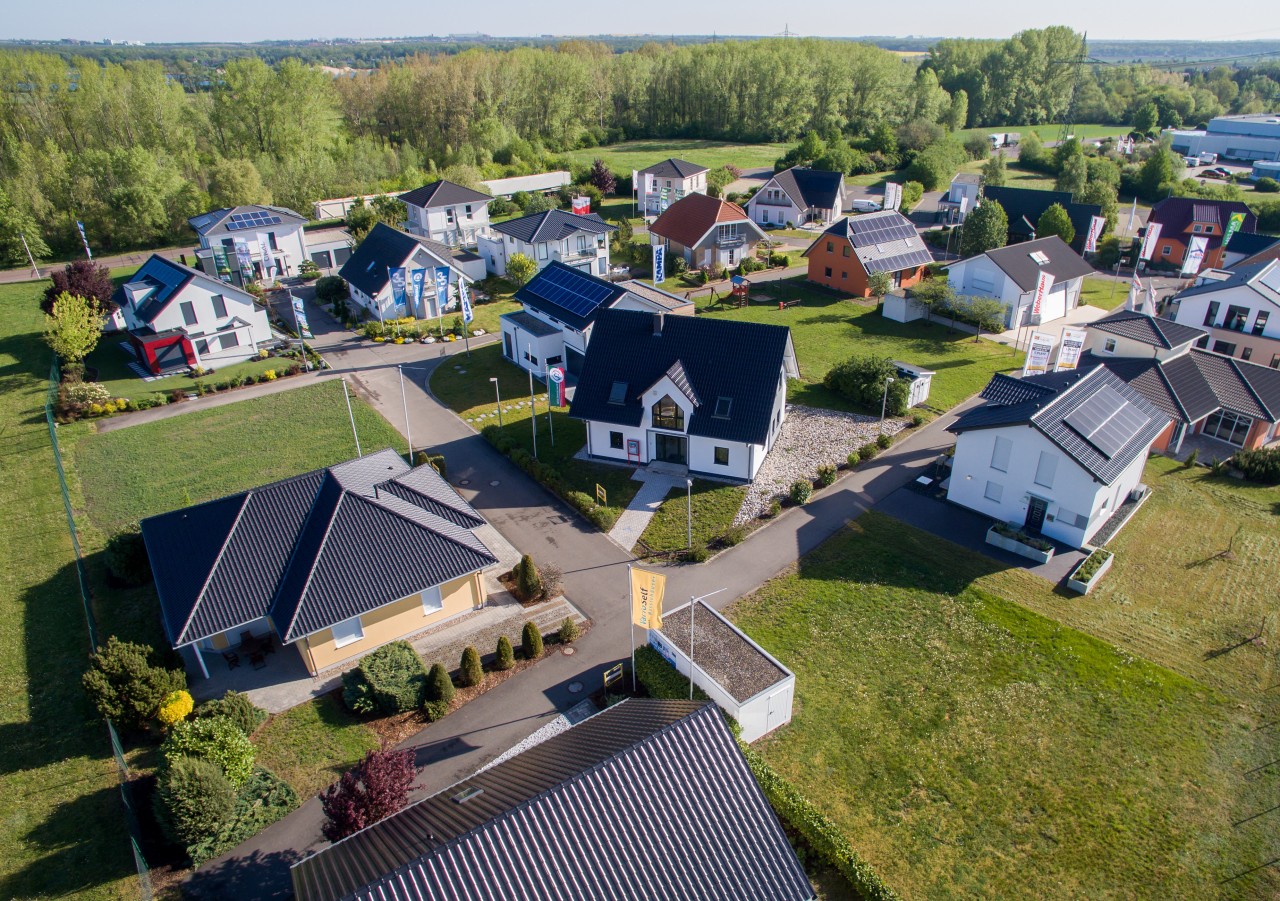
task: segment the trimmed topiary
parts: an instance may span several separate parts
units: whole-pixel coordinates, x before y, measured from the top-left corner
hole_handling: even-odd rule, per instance
[[[480,656],[476,648],[468,645],[464,650],[461,657],[460,674],[461,681],[464,686],[471,687],[481,685],[485,677]]]
[[[364,657],[357,668],[360,674],[368,684],[379,709],[389,715],[416,709],[421,705],[426,681],[426,670],[421,659],[411,645],[405,641],[395,641],[377,649]]]
[[[496,653],[493,668],[497,671],[503,671],[510,670],[514,665],[515,660],[513,647],[509,639],[505,636],[500,636],[497,642]]]
[[[236,802],[236,791],[219,767],[213,762],[196,757],[181,755],[169,761],[160,773],[153,802],[156,819],[164,832],[174,843],[187,847],[213,834],[230,818]]]
[[[577,623],[572,616],[566,616],[560,626],[558,634],[561,642],[566,644],[571,643],[580,637],[581,631]]]
[[[541,577],[530,555],[523,555],[514,572],[514,578],[516,585],[516,593],[520,600],[528,602],[537,598],[542,588]]]
[[[542,656],[544,647],[542,636],[534,622],[528,621],[524,626],[522,632],[522,653],[526,660],[536,660]]]
[[[429,720],[434,721],[442,717],[446,714],[455,695],[455,688],[447,672],[441,663],[434,663],[428,673],[425,694],[426,698],[423,704],[423,710]]]

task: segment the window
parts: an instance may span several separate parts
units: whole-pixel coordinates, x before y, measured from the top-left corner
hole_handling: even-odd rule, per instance
[[[652,427],[680,431],[684,431],[684,415],[682,410],[668,394],[652,406]]]
[[[1229,305],[1221,327],[1235,331],[1244,331],[1249,312],[1248,308],[1235,305]]]
[[[227,309],[223,295],[219,294],[212,296],[213,309],[216,317],[224,319],[227,315]]]
[[[1244,361],[1250,361],[1252,354],[1252,348],[1247,346],[1242,349],[1241,354],[1241,359]]]
[[[472,205],[468,204],[464,207],[465,218],[469,219],[473,218],[473,209]]]
[[[1236,348],[1235,344],[1219,340],[1214,342],[1212,349],[1214,353],[1222,354],[1228,356],[1233,356]]]
[[[1172,246],[1167,244],[1161,248],[1161,256],[1170,256],[1172,251]]]
[[[209,343],[206,339],[201,339],[196,341],[195,349],[198,354],[206,354],[209,350]]]
[[[1197,223],[1193,225],[1193,233],[1197,234],[1201,233],[1203,229],[1202,225]]]
[[[1214,225],[1206,225],[1204,228],[1204,234],[1208,235],[1214,233]]]
[[[554,355],[546,358],[546,365],[551,366],[559,364],[563,362],[563,357],[560,355]]]
[[[725,466],[729,466],[729,448],[716,446],[714,449],[714,456],[713,460],[715,465]]]
[[[724,419],[728,419],[732,405],[732,398],[721,396],[717,398],[715,408],[713,414],[713,418]]]
[[[352,618],[333,625],[331,629],[335,647],[340,648],[361,640],[364,636],[362,625],[359,616]]]
[[[621,405],[625,403],[628,386],[628,383],[623,381],[616,381],[612,384],[608,402],[610,404]]]
[[[531,356],[527,349],[523,355],[524,359],[530,363],[533,367],[537,367],[539,364],[539,360],[536,356]]]
[[[223,334],[220,338],[221,350],[227,350],[239,346],[239,335],[233,332],[227,334]]]
[[[548,246],[545,242],[537,244],[538,259],[545,260],[548,258]]]
[[[851,249],[847,244],[842,247],[842,256],[846,258],[850,257]]]
[[[180,308],[184,323],[189,326],[197,325],[198,320],[192,302],[180,302]]]
[[[831,278],[832,274],[832,267],[825,267],[825,277]]]
[[[832,241],[826,241],[826,250],[829,254],[834,251],[834,246]]]
[[[989,481],[986,484],[984,495],[985,498],[994,502],[999,503],[1002,496],[1002,485]]]
[[[616,431],[611,431],[609,434],[610,448],[619,450],[623,448],[623,433]]]
[[[276,234],[273,232],[267,232],[269,247],[273,250],[279,250],[277,243]]]
[[[439,585],[422,590],[421,595],[424,615],[429,615],[443,610],[442,593]]]
[[[843,280],[847,279],[847,271],[842,271],[841,278]]]
[[[1010,439],[1003,437],[997,436],[994,443],[990,467],[998,471],[1007,473],[1012,450],[1012,443]]]
[[[766,209],[762,211],[762,223],[768,224],[770,220],[769,217],[769,211]]]
[[[1104,342],[1103,348],[1105,353],[1115,353],[1117,348],[1117,340],[1113,337],[1107,337]]]
[[[1252,334],[1256,336],[1260,336],[1264,333],[1269,317],[1269,311],[1259,311],[1256,315],[1252,329]]]
[[[1205,317],[1203,323],[1204,326],[1213,326],[1216,319],[1219,308],[1219,302],[1215,301],[1211,301],[1208,305]]]
[[[1057,464],[1057,457],[1050,452],[1041,451],[1034,479],[1035,484],[1048,488],[1052,488]]]
[[[451,207],[446,209],[446,218],[447,224],[451,225],[455,224],[455,214],[454,209]]]

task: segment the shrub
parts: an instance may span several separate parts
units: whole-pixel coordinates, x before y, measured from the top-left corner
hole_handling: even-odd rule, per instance
[[[343,673],[341,679],[343,685],[342,698],[344,705],[352,712],[361,715],[374,715],[379,709],[371,687],[357,668]]]
[[[210,761],[194,757],[179,756],[168,763],[160,773],[153,802],[156,819],[164,833],[174,842],[185,847],[196,843],[215,833],[231,816],[236,803],[236,791],[219,767]]]
[[[1280,448],[1262,448],[1253,450],[1239,450],[1230,459],[1230,463],[1250,480],[1266,484],[1280,484]]]
[[[224,717],[232,722],[247,735],[251,735],[268,717],[267,712],[258,707],[245,695],[230,689],[221,699],[214,699],[203,703],[195,711],[196,718]]]
[[[480,656],[476,648],[472,646],[468,646],[462,651],[460,669],[460,678],[463,685],[469,687],[477,686],[483,683],[485,676]]]
[[[342,776],[340,780],[327,788],[321,796],[321,804],[326,817],[322,832],[328,840],[335,842],[398,812],[405,806],[415,773],[413,751],[369,751],[363,761]]]
[[[819,465],[817,472],[817,483],[819,487],[827,487],[834,483],[837,471],[835,466],[831,465]]]
[[[152,650],[149,646],[127,642],[111,636],[104,647],[99,647],[91,657],[91,666],[82,679],[82,683],[93,704],[100,714],[127,729],[142,730],[156,713],[162,701],[172,692],[187,688],[185,673],[180,670],[169,670],[150,662]]]
[[[1269,177],[1264,177],[1257,180],[1254,185],[1256,193],[1275,193],[1280,192],[1280,181]]]
[[[879,449],[887,449],[892,445],[892,440],[890,436],[884,433],[880,433],[876,439],[876,444]]]
[[[875,457],[878,452],[878,446],[872,443],[868,443],[859,448],[857,454],[860,462],[865,462]]]
[[[136,524],[131,524],[128,528],[114,535],[107,543],[104,554],[104,559],[108,569],[113,576],[129,586],[140,586],[151,581],[152,575],[149,557],[141,535]]]
[[[514,651],[510,640],[505,636],[500,636],[497,642],[496,652],[493,667],[496,671],[506,671],[511,669],[514,665]]]
[[[778,516],[781,512],[781,502],[775,498],[770,503],[768,513],[771,518]]]
[[[704,546],[698,546],[687,550],[683,553],[681,558],[686,562],[697,564],[703,563],[710,559],[711,553],[709,549]]]
[[[1087,582],[1092,579],[1104,563],[1111,558],[1112,552],[1099,548],[1091,552],[1089,556],[1083,561],[1069,577],[1078,581]]]
[[[444,455],[440,454],[429,454],[426,458],[426,463],[436,470],[442,478],[446,477],[446,464]]]
[[[447,672],[442,664],[434,663],[428,675],[423,709],[429,720],[434,721],[439,719],[446,714],[455,695],[455,688]]]
[[[65,385],[63,389],[65,398],[69,403],[83,405],[93,403],[101,404],[111,399],[110,392],[106,386],[96,382],[79,382]]]
[[[273,369],[266,369],[261,375],[261,380],[266,381],[274,381],[277,377],[277,372]]]
[[[533,621],[527,621],[522,630],[522,653],[526,660],[536,660],[542,656],[544,648],[542,635]]]
[[[689,679],[676,671],[652,646],[644,645],[635,650],[635,677],[649,697],[667,700],[687,700],[689,696]],[[700,688],[694,687],[694,698],[700,700],[708,700],[708,696]]]
[[[803,479],[794,481],[790,487],[789,494],[790,500],[796,505],[803,505],[808,502],[812,495],[813,491],[813,485],[809,480]]]
[[[572,616],[566,616],[560,625],[558,632],[559,640],[563,643],[571,643],[581,636],[581,631],[579,626]]]
[[[721,538],[721,543],[726,547],[733,547],[741,543],[747,536],[747,530],[744,524],[730,528]]]
[[[326,276],[317,280],[315,284],[316,298],[323,303],[336,304],[341,301],[345,301],[349,296],[349,289],[345,280],[338,276]]]
[[[395,641],[379,648],[364,657],[356,669],[367,684],[373,699],[380,711],[389,715],[417,709],[421,705],[426,682],[426,670],[421,659],[411,645],[405,641]]]
[[[194,704],[191,694],[185,690],[170,692],[162,701],[157,712],[157,718],[163,727],[168,729],[185,720],[192,713]]]
[[[920,427],[925,423],[926,419],[925,415],[918,411],[912,413],[910,420],[911,427]]]
[[[186,399],[186,392],[182,389],[174,389],[170,391],[168,396],[169,402],[174,404],[182,402]]]
[[[847,457],[847,465],[851,468],[855,467],[863,460],[858,450],[850,453]]]
[[[253,836],[297,808],[299,801],[296,793],[287,783],[263,769],[256,767],[250,779],[240,791],[231,816],[210,836],[187,848],[188,855],[196,867],[222,854]]]
[[[866,355],[855,355],[831,368],[824,378],[823,383],[828,388],[866,409],[878,412],[883,407],[888,414],[896,416],[905,414],[908,407],[909,387],[904,379],[898,377],[897,368],[890,359]]]
[[[165,761],[172,761],[181,756],[197,757],[217,765],[233,787],[238,788],[244,785],[252,773],[256,749],[242,730],[227,717],[209,717],[180,722],[175,725],[161,745],[161,753]]]
[[[527,602],[536,599],[541,591],[542,587],[540,574],[530,555],[524,554],[514,570],[514,579],[516,587],[516,593],[520,600]]]

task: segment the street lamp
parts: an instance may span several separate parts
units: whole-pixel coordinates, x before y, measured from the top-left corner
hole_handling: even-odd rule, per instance
[[[499,385],[499,381],[497,377],[490,377],[490,381],[493,383],[495,390],[495,395],[497,400],[499,424],[501,428],[503,425],[501,402]]]
[[[691,550],[692,546],[692,523],[691,500],[691,495],[692,479],[686,479],[687,497],[687,548]]]
[[[879,431],[882,436],[884,433],[884,422],[887,405],[887,394],[889,385],[896,380],[892,377],[887,377],[885,383],[882,401],[882,413],[880,419]]]

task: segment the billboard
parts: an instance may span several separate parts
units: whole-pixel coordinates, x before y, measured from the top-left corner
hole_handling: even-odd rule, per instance
[[[1049,272],[1041,272],[1039,275],[1033,301],[1032,312],[1033,316],[1040,315],[1043,303],[1051,291],[1054,283],[1054,278]]]
[[[1083,330],[1072,328],[1063,328],[1061,344],[1059,348],[1055,371],[1073,370],[1077,368],[1087,333]]]
[[[1023,372],[1023,376],[1041,374],[1049,372],[1049,362],[1056,343],[1052,335],[1036,331],[1032,333],[1028,348]]]

